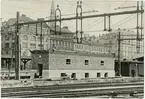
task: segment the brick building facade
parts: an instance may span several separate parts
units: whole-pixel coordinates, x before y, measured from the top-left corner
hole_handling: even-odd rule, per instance
[[[88,52],[89,53],[84,52],[72,51],[41,51],[35,50],[37,51],[33,51],[32,58],[33,64],[32,62],[31,77],[33,78],[35,73],[38,73],[42,72],[42,78],[46,79],[51,78],[59,78],[63,77],[64,74],[72,78],[72,76],[74,76],[78,79],[92,78],[103,77],[113,77],[115,76],[114,65],[114,59],[113,55],[109,54],[96,53],[96,54]],[[41,67],[42,69],[39,68]]]

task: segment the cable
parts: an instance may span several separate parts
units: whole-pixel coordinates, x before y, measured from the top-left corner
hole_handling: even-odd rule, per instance
[[[95,30],[93,31],[83,31],[86,32],[104,32],[104,30]],[[129,29],[132,30],[136,29],[136,27],[134,28],[124,28],[121,30],[125,29]],[[114,31],[119,29],[113,29]]]
[[[83,2],[82,1],[83,5],[84,5],[89,8],[93,10],[95,9],[91,8]]]
[[[110,26],[113,27],[118,24],[121,23],[121,22],[126,20],[132,16],[133,15],[129,15],[129,16],[118,22]]]
[[[90,27],[87,28],[91,28],[95,26],[95,25],[100,23],[103,22],[104,19],[102,19],[102,20]]]
[[[98,24],[103,21],[102,20],[101,21],[99,21],[101,18],[98,19],[91,24],[89,24],[90,26],[87,26],[87,28],[85,30],[89,28],[91,28],[97,24]],[[98,21],[99,21],[99,22]],[[96,23],[97,22],[97,23]],[[92,25],[92,26],[91,25]]]
[[[123,24],[126,23],[131,20],[135,18],[137,16],[135,16],[131,18],[122,23],[121,23],[114,27],[114,28]]]
[[[88,27],[98,21],[100,21],[98,20],[102,18],[100,18],[98,19],[94,21],[92,21],[94,22],[87,25],[87,26],[83,28],[83,29]]]
[[[125,0],[123,4],[122,4],[119,6],[124,6],[127,2],[129,0]]]

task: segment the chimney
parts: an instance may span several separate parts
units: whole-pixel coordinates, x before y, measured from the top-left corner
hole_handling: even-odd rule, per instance
[[[64,26],[63,28],[68,29],[68,26]]]
[[[38,18],[37,21],[44,21],[44,18]]]

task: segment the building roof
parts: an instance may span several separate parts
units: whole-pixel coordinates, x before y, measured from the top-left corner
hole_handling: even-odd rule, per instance
[[[115,38],[113,37],[117,38],[117,36],[119,33],[119,31],[117,30],[113,30],[115,31],[112,31],[109,33],[104,34],[99,37],[100,38],[113,38],[111,37]],[[136,32],[130,30],[124,29],[120,30],[121,37],[122,36],[136,36],[137,35]]]
[[[114,55],[110,53],[99,53],[87,52],[73,51],[53,51],[55,52],[50,52],[50,54],[56,54],[69,55],[73,55],[86,56],[100,57],[113,57],[114,59]]]
[[[100,42],[94,41],[83,40],[83,43],[81,43],[85,45],[96,46],[102,46],[104,47],[109,46],[105,44]]]
[[[25,15],[23,15],[19,17],[19,21],[21,22],[25,22],[36,21],[30,18]],[[12,25],[16,23],[16,18],[11,18],[7,21],[7,25]]]
[[[35,21],[37,20],[34,20],[30,18],[25,15],[23,15],[19,17],[20,22],[19,20],[20,23],[29,22]],[[10,18],[6,23],[7,26],[12,25],[16,23],[16,18]],[[67,28],[69,27],[64,26],[66,27],[61,28],[61,33],[70,33],[74,34],[74,32],[72,32]],[[45,28],[50,28],[52,32],[53,31],[54,32],[55,31],[55,27],[50,27],[45,23],[44,23],[41,25]],[[59,32],[60,27],[58,25],[56,28],[57,33],[58,32]],[[43,18],[39,18],[37,21],[42,20],[45,20]],[[37,24],[38,27],[42,26],[40,25],[42,24]],[[32,24],[30,25],[34,25],[36,24]]]
[[[74,32],[71,32],[67,27],[63,27],[62,29],[61,27],[61,33],[70,33],[74,34]],[[60,30],[60,26],[56,26],[56,32],[60,33],[59,32]],[[53,33],[54,31],[55,33],[55,27],[49,27]]]
[[[114,57],[114,55],[110,53],[104,53],[106,54],[102,53],[98,53],[86,52],[72,51],[56,51],[42,50],[34,50],[30,53],[37,54],[49,54],[47,53],[52,54],[57,54],[70,55],[74,55],[87,56],[101,57]]]
[[[6,59],[11,59],[12,57],[11,55],[2,55],[1,58]],[[21,56],[21,59],[24,59],[31,60],[31,56]],[[13,57],[14,58],[15,58],[15,56]]]
[[[19,17],[19,23],[23,23],[28,22],[37,21],[30,18],[25,15],[23,15]],[[6,25],[11,25],[15,24],[17,20],[15,19],[17,18],[10,18],[6,23]],[[41,25],[45,28],[48,28],[48,25],[45,23],[44,23]],[[37,24],[38,27],[42,26],[39,24]],[[36,24],[32,24],[30,25],[34,25]],[[39,22],[39,19],[38,20]]]
[[[135,59],[139,61],[144,61],[144,56],[136,58]]]

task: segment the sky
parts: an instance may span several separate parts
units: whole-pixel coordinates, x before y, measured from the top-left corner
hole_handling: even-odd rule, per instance
[[[52,0],[1,0],[1,15],[2,21],[6,21],[11,18],[15,18],[16,16],[16,12],[19,11],[21,16],[22,13],[23,14],[33,19],[37,20],[37,18],[45,18],[46,20],[49,19],[51,6]],[[115,8],[121,7],[125,7],[136,6],[136,1],[130,0],[82,0],[82,6],[83,12],[95,10],[99,12],[83,14],[84,15],[103,14],[103,13],[118,12],[131,10],[135,10],[136,8],[121,9],[115,10]],[[116,28],[126,29],[130,29],[130,31],[136,31],[133,29],[131,29],[136,27],[136,14],[132,14],[134,15],[127,15],[115,16],[111,17],[111,25],[113,30],[118,29]],[[102,32],[103,28],[103,18],[91,18],[87,19],[84,19],[83,22],[83,30],[85,34],[90,34],[97,35],[97,36],[104,33],[108,33],[106,32]],[[55,6],[56,9],[56,5],[59,5],[60,10],[61,8],[62,15],[70,14],[75,13],[77,2],[79,0],[54,0]],[[68,26],[69,29],[74,32],[75,30],[76,25],[75,20],[70,20],[72,21],[64,21],[62,22],[62,26]],[[75,16],[75,14],[67,16],[61,16],[64,17],[68,17]]]

